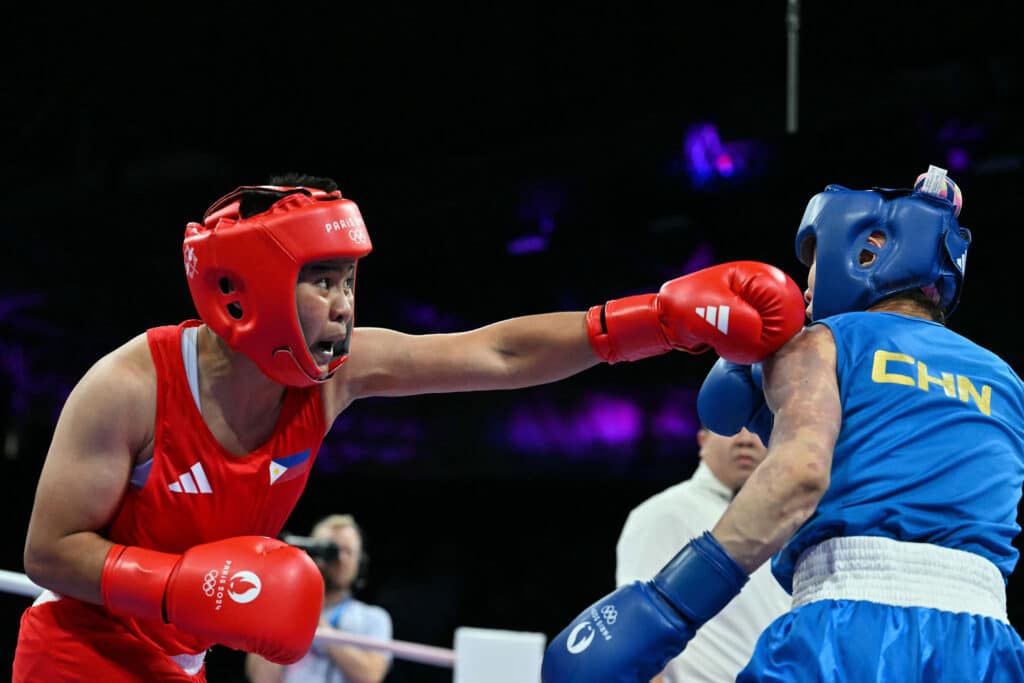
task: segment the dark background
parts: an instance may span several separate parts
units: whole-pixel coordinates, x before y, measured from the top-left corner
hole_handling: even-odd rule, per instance
[[[56,414],[68,390],[95,359],[145,328],[194,316],[179,257],[183,226],[228,189],[291,170],[333,177],[363,211],[376,249],[360,266],[357,322],[414,332],[461,330],[519,314],[584,308],[610,298],[655,289],[666,279],[715,262],[745,258],[772,261],[804,283],[791,243],[806,200],[826,184],[906,186],[931,163],[948,168],[965,193],[962,223],[975,231],[967,287],[950,327],[992,348],[1020,371],[1024,362],[1017,340],[1024,142],[1019,24],[1009,2],[806,3],[799,11],[798,129],[788,131],[786,2],[757,3],[342,3],[293,5],[244,2],[109,11],[81,4],[61,10],[39,3],[8,9],[0,28],[3,158],[0,168],[0,493],[9,512],[0,566],[22,572],[21,551],[35,486]],[[386,606],[394,618],[394,638],[449,647],[459,625],[556,633],[584,606],[612,588],[616,537],[630,507],[690,474],[696,465],[694,392],[715,357],[672,354],[637,363],[597,367],[560,383],[520,391],[363,401],[344,413],[327,441],[311,483],[288,525],[297,534],[327,512],[352,511],[366,529],[372,572],[364,598]],[[0,652],[8,666],[25,597],[1,595]],[[208,659],[210,681],[241,681],[241,654],[216,648]],[[388,681],[450,681],[450,671],[398,661]],[[1011,622],[1024,624],[1021,582],[1010,580]],[[530,239],[544,248],[517,254],[514,246]]]

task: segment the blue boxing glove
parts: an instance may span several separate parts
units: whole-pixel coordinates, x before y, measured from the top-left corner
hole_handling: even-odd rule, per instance
[[[551,641],[546,650],[542,667],[542,683],[646,683],[662,671],[667,663],[682,651],[702,624],[719,612],[739,593],[749,577],[708,531],[692,540],[650,581],[638,581],[620,588],[601,599],[585,610]]]
[[[726,436],[734,435],[745,427],[760,437],[763,444],[767,446],[773,425],[773,415],[764,398],[762,364],[742,365],[721,358],[712,366],[699,391],[697,401],[698,414],[702,424],[715,433]]]

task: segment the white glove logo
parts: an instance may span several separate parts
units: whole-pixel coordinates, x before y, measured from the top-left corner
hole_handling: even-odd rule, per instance
[[[573,654],[578,654],[586,650],[595,636],[595,632],[589,621],[584,621],[577,625],[570,633],[567,639],[567,650]],[[583,631],[587,631],[585,635],[577,640],[577,639]]]
[[[730,308],[728,305],[715,306],[710,305],[705,307],[697,307],[694,309],[697,316],[703,319],[711,325],[715,327],[724,334],[728,335],[728,328]]]
[[[245,604],[254,600],[259,594],[261,590],[261,582],[258,576],[252,572],[248,571],[240,571],[232,576],[229,584],[228,593],[232,600],[240,604]]]

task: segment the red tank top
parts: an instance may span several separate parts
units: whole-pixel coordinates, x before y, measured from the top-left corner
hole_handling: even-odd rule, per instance
[[[205,424],[190,389],[183,361],[181,339],[184,328],[200,325],[200,321],[190,320],[179,324],[148,329],[147,337],[157,376],[157,401],[154,452],[148,476],[141,486],[130,485],[110,527],[109,537],[113,542],[179,554],[197,544],[239,535],[278,536],[305,486],[326,429],[319,387],[288,389],[275,430],[262,446],[244,456],[231,455],[218,443]],[[170,654],[199,653],[211,645],[160,621],[130,620],[129,628],[142,638],[152,640]]]

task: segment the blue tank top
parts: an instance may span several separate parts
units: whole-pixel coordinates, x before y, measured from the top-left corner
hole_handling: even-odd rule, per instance
[[[828,326],[836,341],[838,385],[843,409],[841,430],[834,450],[830,486],[815,512],[773,559],[772,570],[781,585],[791,592],[795,564],[803,550],[831,537],[862,535],[929,543],[975,553],[995,562],[1006,579],[1013,571],[1019,554],[1011,543],[1018,533],[1017,510],[1024,478],[1024,383],[1001,358],[940,324],[894,313],[852,312],[817,321]]]

